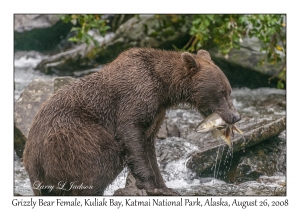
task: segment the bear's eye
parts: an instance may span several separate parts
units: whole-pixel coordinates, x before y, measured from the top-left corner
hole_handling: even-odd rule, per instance
[[[224,90],[220,92],[222,93],[221,94],[224,96],[226,96],[226,91]]]
[[[219,91],[216,93],[220,96],[218,97],[226,97],[226,91],[222,90],[224,91]]]

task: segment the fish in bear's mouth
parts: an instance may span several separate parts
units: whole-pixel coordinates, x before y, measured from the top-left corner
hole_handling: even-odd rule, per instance
[[[244,133],[234,124],[227,124],[220,116],[220,115],[215,112],[214,112],[207,117],[197,126],[196,131],[197,132],[211,132],[212,136],[216,139],[218,139],[220,137],[226,142],[229,147],[231,147],[231,143],[230,134],[233,138],[234,136],[234,132],[236,132],[242,134]]]

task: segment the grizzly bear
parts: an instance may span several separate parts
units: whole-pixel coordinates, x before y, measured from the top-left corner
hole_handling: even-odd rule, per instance
[[[146,190],[148,195],[179,195],[176,191],[166,186],[158,168],[155,151],[155,138],[164,118],[167,109],[180,103],[186,103],[198,110],[201,115],[205,117],[214,112],[218,113],[226,123],[232,124],[240,120],[240,116],[235,109],[230,98],[231,88],[229,81],[220,69],[213,62],[208,52],[200,49],[197,54],[181,52],[133,48],[122,53],[112,62],[108,64],[101,70],[85,77],[61,89],[47,100],[36,115],[29,133],[24,152],[24,164],[30,178],[35,195],[101,195],[126,165],[136,180],[137,188]]]

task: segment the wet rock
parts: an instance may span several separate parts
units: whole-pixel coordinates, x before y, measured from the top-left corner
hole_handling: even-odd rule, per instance
[[[212,59],[217,66],[222,70],[230,82],[231,86],[234,88],[248,87],[249,88],[256,88],[267,87],[276,88],[278,79],[275,77],[274,79],[270,80],[271,75],[267,75],[259,71],[254,70],[249,66],[244,66],[240,63],[238,63],[232,62],[226,59],[221,57],[216,57],[212,52],[211,55]],[[258,64],[254,63],[253,62],[253,66]]]
[[[165,119],[159,130],[158,135],[157,133],[157,138],[160,139],[164,139],[168,137],[180,137],[180,131],[177,125],[175,124],[177,123],[171,123],[166,119]]]
[[[261,183],[266,184],[270,184],[275,183],[277,185],[284,186],[282,187],[286,186],[286,176],[285,176],[281,173],[277,173],[273,176],[262,176],[257,179],[258,182]]]
[[[26,139],[28,135],[31,125],[36,114],[40,108],[43,103],[58,89],[69,83],[73,82],[75,79],[68,77],[63,78],[48,79],[42,80],[38,79],[29,84],[25,90],[24,90],[19,99],[15,102],[14,119],[15,126],[14,131],[14,143],[16,152],[19,157],[22,157],[22,155]]]
[[[136,187],[136,181],[131,173],[129,173],[126,180],[126,184],[124,188],[121,188],[115,191],[113,195],[116,196],[147,196],[147,194],[145,190],[141,190]]]
[[[167,111],[165,120],[163,125],[166,125],[166,128],[168,137],[180,137],[186,139],[191,139],[196,141],[199,140],[199,134],[194,131],[196,127],[201,121],[203,119],[196,110],[192,109],[188,106],[185,106],[181,105],[173,109]],[[165,129],[162,125],[161,129]]]
[[[232,49],[228,54],[226,59],[217,49],[209,49],[213,60],[223,71],[231,83],[232,87],[247,87],[251,88],[266,87],[277,87],[277,83],[278,79],[276,77],[270,80],[271,77],[279,73],[284,65],[282,61],[277,64],[272,64],[267,61],[267,56],[265,52],[260,51],[260,49],[263,45],[261,41],[256,37],[244,37],[240,49]],[[263,64],[259,63],[263,60]]]
[[[275,74],[279,73],[283,64],[283,63],[276,64],[273,65],[267,62],[267,57],[266,53],[260,51],[260,49],[263,45],[261,41],[256,37],[245,37],[244,39],[243,37],[243,41],[241,44],[241,48],[239,49],[233,49],[228,53],[228,57],[226,60],[231,63],[235,64],[239,64],[244,68],[249,68],[255,71],[263,73],[263,74],[272,76]],[[215,50],[211,50],[210,52],[217,58],[224,58],[224,55],[223,55]],[[259,65],[260,61],[264,61],[264,65]]]
[[[36,68],[36,70],[38,70],[47,74],[54,73],[58,74],[62,74],[60,71],[66,72],[71,71],[71,72],[83,68],[83,69],[89,67],[93,66],[92,61],[87,58],[86,55],[88,52],[92,47],[90,45],[89,47],[85,44],[81,44],[70,50],[57,54],[45,59],[41,62],[40,62]]]
[[[95,61],[94,54],[92,51],[96,50],[93,44],[89,45],[85,44],[79,44],[66,51],[56,54],[44,59],[39,63],[35,69],[48,74],[52,74],[54,73],[60,76],[73,75],[77,74],[73,72],[85,70],[98,67],[99,63]],[[107,33],[105,37],[102,37],[94,33],[95,39],[99,40],[100,46],[108,42],[114,37],[114,33]]]
[[[242,182],[256,179],[262,176],[272,176],[280,171],[281,173],[286,174],[286,142],[285,133],[287,132],[282,132],[279,137],[275,137],[268,140],[258,145],[251,148],[247,151],[246,155],[241,157],[236,169],[236,177],[235,182]]]
[[[168,130],[169,131],[168,134],[169,137],[180,137],[180,132],[178,126],[175,124],[174,124],[170,126]]]
[[[190,155],[194,150],[197,150],[197,147],[195,145],[190,143],[184,139],[176,137],[169,137],[168,139],[162,140],[157,139],[156,142],[156,153],[158,161],[159,162],[161,166],[163,166],[171,162],[176,161],[180,159],[184,159]]]
[[[14,30],[21,33],[21,32],[28,31],[39,28],[47,28],[52,26],[59,21],[59,17],[56,15],[36,15],[32,14],[22,15],[17,14],[15,15],[14,16]]]
[[[14,117],[14,121],[16,126],[22,133],[25,137],[27,137],[29,132],[30,126],[32,122],[35,115],[38,111],[43,102],[47,100],[53,93],[54,89],[53,82],[53,80],[48,79],[50,80],[35,80],[31,83],[28,86],[23,92],[20,97],[15,103]]]
[[[76,79],[72,77],[57,77],[59,78],[55,78],[54,81],[54,92],[55,92],[60,89],[64,86],[65,86],[74,82],[75,80],[76,82]]]

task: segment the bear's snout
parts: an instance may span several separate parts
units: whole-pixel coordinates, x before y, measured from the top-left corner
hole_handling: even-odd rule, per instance
[[[221,117],[226,123],[231,125],[236,123],[237,122],[241,120],[241,117],[239,113],[235,110],[229,109],[230,110],[221,109],[214,111],[221,116]]]
[[[239,113],[237,112],[236,112],[232,114],[232,120],[231,124],[233,124],[241,120],[241,117]]]

